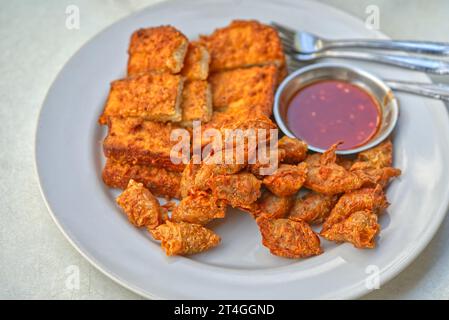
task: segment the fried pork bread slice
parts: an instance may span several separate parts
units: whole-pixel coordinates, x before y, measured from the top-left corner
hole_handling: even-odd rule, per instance
[[[129,54],[128,67],[128,76],[155,71],[160,72],[179,73],[183,66],[188,46],[188,41],[187,37],[174,27],[170,26],[159,26],[150,28],[140,29],[134,32],[131,37],[128,53]]]
[[[217,29],[209,36],[201,36],[200,40],[207,48],[211,56],[210,72],[213,72],[257,65],[274,64],[278,67],[285,67],[285,58],[281,41],[277,32],[274,28],[254,20],[234,20],[229,26]]]
[[[195,80],[186,82],[183,90],[181,107],[182,111],[182,120],[180,124],[185,127],[192,127],[195,120],[201,121],[202,124],[207,122],[211,119],[212,115],[212,96],[210,86],[207,81],[199,80]]]
[[[187,53],[184,62],[184,66],[181,72],[181,74],[189,80],[206,80],[209,74],[210,55],[207,49],[203,45],[198,42],[191,42],[189,44]]]
[[[124,79],[113,81],[111,87],[104,111],[99,120],[100,124],[107,124],[107,118],[112,116],[129,117],[136,117],[148,120],[159,121],[164,122],[169,121],[176,122],[182,120],[181,99],[184,81],[183,77],[179,75],[174,75],[167,73],[150,73]]]
[[[156,196],[161,196],[171,198],[180,198],[180,189],[181,173],[177,172],[172,172],[162,168],[126,163],[122,163],[108,158],[102,173],[102,177],[105,184],[113,188],[125,189],[127,187],[130,180],[134,180],[143,184],[150,192]]]
[[[138,118],[130,118],[110,117],[108,122],[109,130],[108,134],[103,143],[103,150],[106,157],[120,162],[124,162],[155,166],[164,168],[168,170],[182,172],[185,166],[183,159],[182,150],[175,152],[171,150],[178,142],[178,140],[171,141],[171,134],[177,129],[181,129],[178,125],[170,123],[163,123],[143,120]]]
[[[209,79],[212,87],[214,109],[222,109],[228,107],[233,103],[240,101],[244,105],[252,109],[259,108],[266,116],[271,116],[275,90],[277,82],[277,68],[273,65],[267,65],[265,66],[258,66],[247,68],[241,68],[212,74]]]

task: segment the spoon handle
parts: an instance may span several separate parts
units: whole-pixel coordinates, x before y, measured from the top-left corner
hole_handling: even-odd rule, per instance
[[[366,48],[375,49],[398,50],[417,53],[441,55],[449,55],[449,43],[441,42],[413,41],[378,40],[347,39],[349,40],[325,40],[324,45],[324,49],[331,48]]]
[[[449,74],[449,62],[441,60],[420,57],[397,55],[391,55],[367,52],[359,51],[344,51],[331,50],[309,55],[298,54],[298,59],[301,60],[301,56],[306,59],[310,59],[329,58],[345,58],[362,60],[382,63],[425,72],[443,75],[444,74]]]
[[[385,80],[385,83],[392,89],[397,91],[401,91],[413,94],[429,97],[449,102],[449,86],[444,84],[424,83],[403,81],[391,80]]]

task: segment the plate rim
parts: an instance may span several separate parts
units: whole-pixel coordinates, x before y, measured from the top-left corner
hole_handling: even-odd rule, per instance
[[[96,33],[79,47],[65,62],[52,81],[41,104],[35,126],[33,155],[34,163],[34,171],[37,177],[39,190],[43,200],[52,219],[60,231],[68,241],[76,250],[79,254],[98,270],[119,285],[142,297],[155,300],[168,299],[151,292],[145,291],[123,279],[105,266],[88,253],[83,251],[80,244],[74,239],[69,234],[64,228],[53,211],[45,193],[39,168],[38,153],[38,140],[39,132],[43,111],[51,91],[69,61],[90,43],[95,41],[101,34],[107,31],[110,27],[140,14],[144,11],[178,2],[182,2],[182,0],[168,0],[152,4],[144,7],[109,24]],[[434,219],[420,241],[410,250],[406,258],[393,265],[387,267],[380,275],[380,286],[384,285],[397,276],[409,266],[423,251],[429,244],[436,234],[446,216],[449,209],[449,187],[445,195],[445,204],[441,203],[436,212],[438,219]],[[338,298],[332,299],[356,299],[368,294],[375,290],[354,284],[354,286],[345,288],[337,292]],[[308,0],[301,1],[312,3],[317,6],[326,7],[331,9],[360,22],[359,18],[330,4],[316,2]],[[377,30],[373,30],[377,35],[383,38],[390,39],[387,35]],[[446,107],[446,121],[449,129],[449,111]],[[427,74],[422,73],[429,82],[433,82]],[[200,2],[203,0],[195,0],[194,2]]]

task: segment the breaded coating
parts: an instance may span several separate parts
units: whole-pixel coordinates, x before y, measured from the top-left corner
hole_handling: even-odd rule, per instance
[[[344,220],[354,212],[364,210],[369,210],[377,214],[379,214],[389,206],[385,195],[381,187],[379,185],[374,188],[365,188],[350,192],[342,195],[338,201],[323,225],[322,232],[327,230],[332,227],[332,225],[339,223]]]
[[[377,146],[371,149],[361,152],[358,154],[356,163],[365,162],[369,162],[370,166],[378,169],[386,167],[392,167],[393,151],[393,146],[390,140],[386,140]]]
[[[185,222],[203,225],[205,225],[214,219],[223,218],[225,217],[226,209],[226,205],[221,201],[216,199],[206,192],[199,191],[189,195],[181,200],[178,206],[174,209],[171,217],[171,221],[176,222]]]
[[[182,118],[181,125],[187,127],[193,127],[193,121],[198,120],[203,124],[207,122],[211,119],[212,115],[212,99],[211,90],[209,85],[207,81],[197,80],[199,81],[190,81],[185,83],[184,89],[182,95],[182,101],[181,105],[182,113]]]
[[[401,170],[391,167],[392,163],[392,157],[393,147],[391,141],[387,140],[376,147],[360,153],[349,170],[365,181],[364,186],[370,186],[372,187],[378,184],[383,187],[387,186],[391,179],[401,175]]]
[[[272,254],[283,257],[295,259],[308,257],[321,254],[322,251],[319,238],[314,232],[308,224],[303,221],[295,221],[288,219],[267,219],[263,217],[256,219],[262,236],[262,244],[269,249]]]
[[[179,73],[182,69],[188,46],[188,38],[178,30],[171,26],[160,26],[137,30],[132,34],[128,52],[129,53],[128,68],[128,76],[154,71],[159,72]]]
[[[355,163],[353,167],[351,167],[351,171],[356,175],[362,180],[364,181],[363,187],[373,187],[379,185],[384,188],[388,185],[392,178],[397,177],[401,175],[401,170],[396,168],[390,167],[379,168],[379,169],[371,167],[368,163]]]
[[[315,154],[306,158],[305,161],[308,165],[308,171],[307,178],[304,184],[305,187],[319,193],[331,195],[347,192],[358,189],[364,184],[364,181],[358,176],[352,172],[347,170],[343,167],[336,164],[336,160],[337,160],[335,152],[339,144],[337,143],[321,155]]]
[[[180,186],[181,174],[178,172],[172,172],[165,169],[156,167],[130,164],[118,162],[108,158],[102,173],[102,177],[105,184],[113,188],[125,189],[131,179],[140,182],[155,195],[171,198],[180,198]]]
[[[153,229],[162,223],[162,210],[158,201],[149,190],[144,187],[142,183],[137,182],[131,179],[127,187],[116,199],[117,204],[121,207],[131,223],[138,227],[146,226],[149,229]]]
[[[219,175],[228,175],[236,173],[242,170],[245,166],[245,164],[232,163],[228,164],[225,163],[221,164],[216,164],[212,163],[212,164],[203,163],[196,173],[193,185],[193,190],[206,190],[210,187],[209,182],[214,178]]]
[[[263,179],[263,183],[271,192],[280,197],[284,197],[294,195],[303,185],[306,180],[308,170],[307,165],[304,161],[302,164],[296,165],[281,164],[277,170],[271,175],[267,176]]]
[[[291,196],[287,197],[279,197],[270,192],[271,191],[265,190],[257,201],[256,211],[252,213],[256,216],[263,216],[268,219],[276,219],[285,217],[292,207],[295,201],[294,197]]]
[[[201,166],[200,164],[195,164],[192,159],[186,166],[182,173],[181,177],[180,186],[180,190],[181,198],[184,198],[188,196],[194,190],[195,180],[196,173],[197,173]]]
[[[105,156],[120,162],[124,162],[155,166],[167,169],[168,170],[182,172],[185,166],[182,151],[176,152],[171,150],[179,141],[171,141],[170,137],[173,130],[181,128],[178,125],[169,123],[165,124],[157,122],[147,121],[136,118],[125,118],[111,117],[108,123],[109,129],[108,134],[103,143],[103,148]]]
[[[213,72],[257,65],[274,64],[279,67],[285,66],[285,58],[280,38],[276,30],[269,26],[254,20],[234,20],[229,26],[217,29],[209,36],[201,36],[200,40],[207,48],[211,56],[211,60],[210,71]]]
[[[180,255],[189,255],[199,253],[205,251],[218,245],[221,241],[220,237],[210,230],[200,225],[181,222],[176,223],[167,220],[166,223],[161,225],[153,230],[149,230],[155,240],[161,241],[161,246],[166,253],[167,256]]]
[[[184,62],[184,66],[181,72],[181,74],[189,80],[205,80],[208,78],[209,72],[210,57],[209,53],[205,47],[198,42],[190,42],[188,48],[186,56]]]
[[[304,160],[307,156],[308,146],[305,142],[299,139],[286,136],[283,136],[278,142],[278,148],[284,152],[283,162],[289,164],[297,164]]]
[[[209,180],[209,186],[212,191],[213,196],[218,199],[223,200],[228,204],[235,208],[248,208],[252,204],[260,197],[261,191],[260,191],[262,182],[250,173],[244,172],[230,175],[219,175],[214,178]]]
[[[255,163],[250,163],[247,167],[249,172],[253,173],[257,178],[262,179],[268,175],[272,175],[279,166],[283,160],[285,156],[285,151],[281,149],[271,148],[268,145],[266,148],[266,153],[264,161],[261,161],[259,154],[256,159]]]
[[[375,248],[375,237],[380,231],[380,226],[377,221],[378,219],[376,214],[369,210],[361,210],[353,213],[342,221],[333,225],[325,231],[320,233],[321,236],[328,240],[338,242],[350,242],[357,248]]]
[[[296,200],[290,212],[288,218],[295,221],[304,221],[310,224],[319,224],[323,222],[329,215],[332,209],[337,202],[339,196],[331,195],[327,195],[311,192]]]
[[[184,81],[181,76],[166,73],[158,74],[145,74],[125,79],[113,81],[111,87],[108,98],[105,105],[103,114],[99,117],[99,124],[106,125],[109,117],[137,117],[143,119],[164,122],[168,121],[177,122],[182,120],[181,100],[181,96],[183,89]]]
[[[277,68],[273,65],[268,65],[264,66],[259,66],[248,68],[236,69],[212,74],[209,79],[212,87],[213,101],[213,105],[214,109],[222,109],[228,107],[233,103],[239,101],[244,105],[250,108],[259,110],[268,117],[271,116],[277,79]]]
[[[354,159],[349,158],[341,156],[337,156],[336,163],[337,164],[347,170],[350,170],[355,161]]]

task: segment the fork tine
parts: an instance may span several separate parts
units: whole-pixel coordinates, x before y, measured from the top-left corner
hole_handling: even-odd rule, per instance
[[[287,50],[292,52],[296,51],[292,42],[286,39],[283,39],[281,36],[281,42],[284,48],[284,50]]]
[[[271,22],[271,25],[277,30],[281,33],[290,38],[294,38],[296,32],[293,30],[289,28],[275,22]]]

